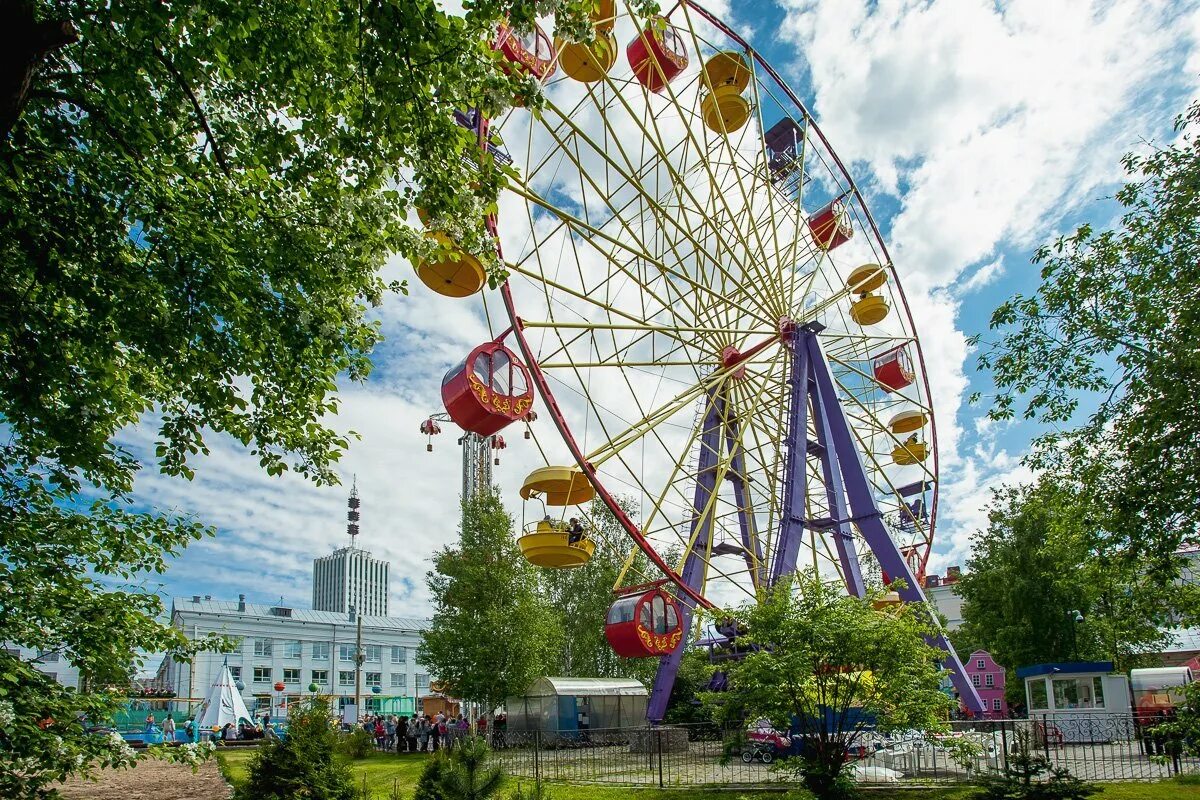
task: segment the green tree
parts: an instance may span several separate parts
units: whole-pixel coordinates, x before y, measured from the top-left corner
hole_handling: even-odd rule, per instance
[[[523,557],[514,539],[512,520],[494,490],[463,502],[460,540],[456,546],[444,548],[434,556],[434,569],[426,576],[435,609],[429,629],[423,636],[417,659],[461,698],[482,703],[488,713],[510,696],[519,695],[554,662],[561,632],[555,617],[538,596],[536,571]]]
[[[944,672],[937,666],[942,652],[928,644],[925,637],[936,632],[929,609],[922,604],[904,604],[877,611],[870,604],[877,594],[864,599],[843,595],[838,589],[815,578],[797,577],[795,583],[782,583],[756,603],[745,606],[735,617],[745,621],[749,630],[743,642],[761,648],[729,666],[727,692],[705,696],[720,721],[739,726],[764,717],[783,730],[795,727],[804,741],[801,755],[784,768],[798,770],[806,786],[820,798],[844,797],[853,790],[845,771],[851,748],[862,744],[866,729],[942,731],[953,700],[939,688]]]
[[[1123,211],[1119,226],[1098,232],[1089,224],[1037,251],[1033,263],[1041,265],[1042,283],[1032,296],[1017,295],[995,310],[989,325],[999,338],[981,342],[980,368],[991,370],[997,389],[989,414],[1000,421],[1018,416],[1045,424],[1049,430],[1036,440],[1031,463],[1072,479],[1095,493],[1111,521],[1095,543],[1098,551],[1137,560],[1164,584],[1179,577],[1179,547],[1200,540],[1200,506],[1195,501],[1195,488],[1200,482],[1200,416],[1193,413],[1200,403],[1200,310],[1194,292],[1200,281],[1200,148],[1194,133],[1200,117],[1200,101],[1176,120],[1177,141],[1123,158],[1130,181],[1115,196]]]
[[[1008,487],[996,492],[989,510],[989,528],[976,536],[966,572],[954,590],[963,598],[963,627],[957,638],[989,651],[999,663],[1010,669],[1030,664],[1081,659],[1114,660],[1122,670],[1138,664],[1138,655],[1161,646],[1166,638],[1161,628],[1170,625],[1185,605],[1196,600],[1195,587],[1164,585],[1129,561],[1095,553],[1094,540],[1103,532],[1090,495],[1076,492],[1070,484],[1046,476],[1030,487]]]
[[[291,469],[322,483],[336,481],[335,465],[354,433],[333,429],[337,379],[363,380],[380,333],[367,312],[405,285],[380,277],[390,255],[420,256],[434,245],[407,223],[416,204],[500,272],[482,222],[505,179],[492,158],[479,152],[475,135],[453,122],[453,109],[475,107],[495,116],[520,96],[536,110],[538,87],[505,65],[487,43],[502,19],[525,29],[538,14],[555,13],[557,31],[569,39],[589,38],[591,0],[475,0],[463,15],[448,15],[432,0],[398,2],[232,3],[221,0],[101,2],[97,0],[14,0],[0,5],[0,294],[0,482],[0,640],[64,654],[97,686],[125,673],[130,652],[183,650],[180,634],[158,621],[163,610],[145,580],[192,540],[213,532],[190,518],[132,511],[129,500],[140,461],[114,438],[137,422],[157,429],[156,468],[187,478],[212,433],[231,436],[255,454],[269,474]],[[12,771],[24,791],[37,792],[58,765],[35,735],[0,739],[0,758],[49,766]],[[24,692],[13,706],[19,726],[39,715],[37,695]],[[91,747],[78,728],[63,728],[72,748]],[[43,705],[59,708],[60,694],[49,693]]]
[[[239,789],[238,796],[247,800],[291,800],[300,796],[317,800],[352,800],[357,797],[352,774],[348,764],[336,755],[338,740],[327,699],[316,697],[293,710],[289,716],[287,738],[266,741],[253,755],[248,764],[247,780]]]

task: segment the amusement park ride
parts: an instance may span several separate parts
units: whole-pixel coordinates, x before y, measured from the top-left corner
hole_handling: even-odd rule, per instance
[[[542,83],[546,102],[536,115],[519,107],[492,121],[471,110],[454,116],[478,135],[481,159],[496,158],[515,168],[497,214],[485,220],[509,278],[489,297],[484,262],[432,228],[443,254],[415,266],[421,282],[440,295],[502,303],[507,325],[446,373],[441,389],[445,410],[420,425],[429,440],[451,421],[463,429],[464,496],[489,486],[505,429],[518,422],[547,462],[523,480],[520,497],[583,519],[596,499],[617,519],[622,541],[605,539],[595,526],[583,539],[547,516],[518,540],[530,562],[553,569],[584,565],[598,546],[629,548],[605,625],[608,642],[620,656],[661,658],[647,716],[660,721],[699,608],[731,607],[802,571],[839,581],[860,597],[873,577],[895,586],[892,602],[920,601],[937,515],[938,468],[934,419],[921,345],[893,263],[861,194],[804,105],[767,62],[724,23],[689,0],[680,0],[659,18],[642,19],[623,4],[603,1],[594,16],[595,44],[553,42],[540,29],[523,36],[503,27],[492,44],[510,65]],[[968,708],[982,707],[946,637],[937,636],[957,690]],[[535,403],[552,424],[554,436],[537,436]],[[642,509],[640,521],[627,514],[628,500]],[[737,626],[727,627],[716,638],[736,639]],[[683,552],[674,564],[662,554]]]

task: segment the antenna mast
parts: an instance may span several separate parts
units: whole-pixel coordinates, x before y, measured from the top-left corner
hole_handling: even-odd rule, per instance
[[[360,501],[357,490],[356,477],[356,473],[353,478],[352,489],[347,504],[348,508],[347,515],[347,532],[350,538],[350,549],[356,548],[356,538],[359,534],[360,506]]]

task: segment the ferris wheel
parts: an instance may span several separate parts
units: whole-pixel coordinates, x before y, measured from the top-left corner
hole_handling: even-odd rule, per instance
[[[934,541],[938,491],[936,427],[921,345],[899,276],[860,192],[800,99],[749,43],[700,6],[684,0],[649,20],[614,2],[598,4],[595,45],[554,42],[540,29],[523,36],[502,27],[493,43],[510,64],[541,82],[547,103],[536,115],[520,107],[493,121],[462,111],[458,121],[476,131],[485,154],[515,166],[497,215],[487,220],[510,278],[494,293],[482,292],[486,277],[480,260],[461,250],[417,264],[417,275],[430,289],[453,298],[484,297],[495,338],[477,347],[446,374],[441,390],[448,417],[469,432],[492,437],[509,424],[524,424],[545,463],[522,480],[521,498],[555,511],[525,528],[519,544],[532,563],[554,569],[586,564],[600,545],[629,551],[604,628],[619,655],[661,658],[648,716],[660,720],[698,607],[734,606],[799,571],[813,572],[862,596],[871,580],[904,580],[894,601],[923,601],[924,572]],[[596,498],[617,518],[624,536],[610,542],[585,521]],[[957,690],[969,708],[982,709],[951,647],[941,638]]]

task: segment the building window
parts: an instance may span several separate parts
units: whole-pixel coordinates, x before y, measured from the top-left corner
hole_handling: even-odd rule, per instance
[[[1030,710],[1048,710],[1048,695],[1045,678],[1038,678],[1027,682],[1030,701]]]
[[[48,651],[38,650],[36,660],[42,663],[57,663],[59,660],[59,653],[56,651]]]
[[[301,670],[298,668],[283,668],[283,682],[286,684],[299,684],[301,677]]]
[[[407,688],[407,675],[404,673],[392,673],[390,677],[390,684],[392,688],[405,689]]]
[[[270,695],[254,695],[254,705],[252,713],[256,716],[258,716],[260,712],[269,712],[271,705],[271,699]]]
[[[339,647],[339,660],[353,662],[355,659],[355,646],[351,644],[341,644]]]
[[[312,658],[315,660],[329,660],[330,646],[328,642],[314,642],[312,645]]]
[[[381,662],[382,658],[382,647],[379,645],[365,645],[364,648],[365,656],[365,660],[369,662]]]
[[[273,651],[272,644],[272,640],[268,639],[255,639],[254,644],[254,655],[260,657],[271,657]]]
[[[429,679],[428,675],[421,673],[417,673],[415,676],[416,689],[419,691],[428,689],[429,683]]]
[[[992,702],[994,711],[998,712],[1002,710],[1002,701],[998,698],[994,698]]]
[[[311,675],[311,682],[320,686],[328,686],[328,670],[312,670]]]
[[[987,673],[985,676],[985,687],[994,687],[994,675],[991,673]]]
[[[231,675],[235,681],[240,680],[242,676],[242,666],[230,666],[229,668]]]
[[[971,676],[972,680],[973,686],[978,687],[981,685],[980,678],[979,674],[974,674]]]
[[[271,681],[272,675],[271,667],[255,666],[253,672],[253,678],[254,682],[262,683]]]
[[[382,674],[379,672],[365,672],[365,685],[368,687],[382,686]]]
[[[977,669],[982,670],[986,668],[986,664],[984,659],[977,659],[976,666]]]
[[[338,685],[342,687],[353,687],[355,683],[355,675],[354,671],[339,671],[339,680]]]
[[[407,660],[407,649],[402,646],[393,646],[391,649],[391,662],[394,664],[404,664]]]
[[[293,658],[297,659],[301,657],[302,653],[302,642],[297,640],[291,640],[283,642],[283,658]]]

